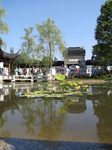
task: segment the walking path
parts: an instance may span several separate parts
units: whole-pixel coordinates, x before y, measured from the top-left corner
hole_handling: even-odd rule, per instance
[[[112,150],[112,144],[106,144],[92,143],[76,142],[69,142],[57,141],[53,141],[37,140],[29,140],[13,138],[5,138],[0,140],[0,150]]]

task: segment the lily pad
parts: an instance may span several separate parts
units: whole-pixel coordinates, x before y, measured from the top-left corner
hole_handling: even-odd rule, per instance
[[[58,80],[63,81],[65,78],[66,77],[62,74],[56,74],[56,77],[55,75],[56,80]]]

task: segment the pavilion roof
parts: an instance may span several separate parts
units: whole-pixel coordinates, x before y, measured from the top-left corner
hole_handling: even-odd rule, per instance
[[[19,52],[13,54],[5,52],[0,48],[0,62],[9,62],[10,60],[14,60],[19,56]]]
[[[82,47],[69,47],[67,48],[68,52],[68,55],[72,55],[70,56],[74,55],[79,54],[77,55],[81,54],[85,55],[85,49]]]
[[[80,59],[85,59],[85,54],[86,52],[84,48],[82,47],[68,47],[67,49],[67,53],[68,53],[66,57],[64,58],[67,59],[79,59],[82,58]],[[74,62],[75,64],[78,62]],[[66,61],[66,63],[67,63],[67,62]],[[69,62],[68,63],[69,65]],[[72,63],[73,63],[73,62],[72,61]]]

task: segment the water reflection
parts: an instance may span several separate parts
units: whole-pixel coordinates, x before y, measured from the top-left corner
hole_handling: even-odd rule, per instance
[[[112,89],[110,88],[107,93],[107,95],[111,95],[112,93]]]
[[[60,140],[68,141],[87,142],[95,142],[108,143],[112,143],[112,95],[111,90],[109,94],[107,93],[112,87],[94,86],[90,86],[86,89],[81,89],[83,96],[68,97],[67,99],[50,99],[34,98],[30,99],[24,98],[19,98],[18,96],[19,92],[27,92],[32,91],[38,89],[36,88],[42,89],[43,85],[42,84],[36,85],[38,84],[30,84],[32,83],[23,84],[17,83],[19,84],[10,84],[6,85],[0,84],[0,93],[2,98],[0,100],[0,137],[14,137],[34,139]]]
[[[94,113],[98,118],[99,119],[96,125],[97,133],[99,137],[99,142],[102,143],[112,143],[112,114],[111,116],[112,112],[112,95],[111,86],[103,88],[101,87],[90,87],[91,90],[92,88],[92,95],[87,95],[87,99],[92,100],[93,105]]]
[[[102,143],[112,143],[112,95],[111,93],[108,95],[109,88],[106,92],[106,90],[99,95],[99,96],[100,97],[96,96],[97,99],[93,101],[94,114],[99,118],[99,119],[96,125],[97,131],[98,136],[99,134],[99,141]]]

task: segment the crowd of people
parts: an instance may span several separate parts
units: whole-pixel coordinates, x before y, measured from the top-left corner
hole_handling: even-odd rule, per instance
[[[108,64],[105,69],[104,71],[104,67],[98,67],[92,66],[92,68],[90,68],[91,70],[89,73],[85,71],[87,70],[86,65],[85,68],[80,65],[76,65],[66,66],[68,65],[64,66],[63,63],[59,70],[60,73],[65,75],[65,77],[70,77],[71,79],[72,75],[74,77],[78,77],[82,78],[82,76],[85,77],[92,77],[100,75],[100,74],[105,72],[105,73],[109,74],[109,77],[112,76],[112,66],[111,66]]]
[[[22,68],[19,67],[21,66],[17,67],[17,65],[14,71],[15,75],[27,75],[28,73],[27,68],[26,67]],[[33,66],[30,73],[34,76],[38,74],[36,73],[42,73],[42,69],[41,68],[37,69],[37,68]]]
[[[71,78],[72,76],[75,77],[81,77],[81,73],[82,73],[84,74],[83,76],[88,73],[86,73],[86,68],[85,70],[85,74],[83,73],[84,71],[84,69],[79,65],[73,65],[69,66],[62,64],[62,66],[57,70],[56,68],[56,72],[59,73],[64,74],[66,78],[69,77]],[[42,72],[42,70],[39,66],[38,70],[35,66],[32,66],[32,69],[31,69],[29,74],[29,70],[25,67],[24,68],[16,67],[17,68],[13,71],[15,71],[15,75],[22,75],[31,74],[35,77],[38,75],[44,74]],[[94,69],[94,65],[93,67],[92,65],[91,76],[96,74],[95,73],[95,72],[97,73],[98,71],[95,67]],[[111,74],[111,69],[109,65],[107,65],[105,69],[105,72],[106,70],[109,74],[110,76]],[[48,69],[50,70],[50,74],[52,75],[52,68]]]
[[[77,64],[77,66],[71,65],[73,66],[67,66],[67,65],[64,67],[63,63],[61,67],[59,70],[59,72],[65,75],[65,77],[70,77],[70,79],[73,75],[74,76],[78,77],[79,76],[79,72],[80,68]]]
[[[14,69],[15,75],[26,75],[27,74],[27,70],[25,66],[24,69],[20,68],[20,65],[18,68],[17,65],[15,71]]]

